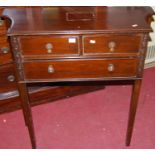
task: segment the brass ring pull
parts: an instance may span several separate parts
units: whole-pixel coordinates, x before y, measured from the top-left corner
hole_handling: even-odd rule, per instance
[[[108,70],[109,72],[113,72],[114,70],[115,69],[113,64],[109,64],[108,66]]]
[[[13,75],[9,75],[7,78],[8,81],[10,82],[14,82],[15,80],[15,76]]]
[[[7,54],[9,52],[9,48],[7,47],[2,47],[0,50],[3,54]]]
[[[47,48],[47,53],[51,54],[52,52],[53,45],[51,43],[47,43],[45,46],[46,50]]]
[[[116,48],[116,43],[114,41],[110,41],[108,44],[108,45],[110,52],[114,52],[115,46]]]
[[[54,67],[51,65],[49,65],[48,68],[48,73],[50,73],[50,74],[55,72]]]

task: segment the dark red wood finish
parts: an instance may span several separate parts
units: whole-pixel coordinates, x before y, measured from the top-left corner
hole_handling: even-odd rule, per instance
[[[70,81],[72,77],[72,80],[80,80],[88,78],[89,79],[93,78],[97,80],[98,79],[102,79],[107,78],[111,79],[114,78],[133,77],[137,77],[138,61],[137,59],[130,59],[132,60],[127,59],[123,60],[119,59],[111,60],[105,59],[107,60],[81,60],[78,59],[74,60],[54,61],[50,61],[28,62],[24,63],[24,67],[25,79],[27,81],[43,81],[47,80],[60,81]],[[113,69],[112,71],[108,70],[110,65],[113,65]],[[51,67],[53,68],[53,72],[51,73],[47,70]]]
[[[14,70],[14,66],[12,64],[9,64],[5,65],[1,67],[0,68],[0,93],[5,92],[11,91],[17,89],[15,74]]]
[[[14,66],[15,60],[12,59],[12,50],[10,46],[9,37],[7,36],[7,32],[8,26],[9,28],[11,24],[11,20],[9,18],[2,15],[3,11],[6,7],[0,7],[0,17],[3,16],[0,20],[0,113],[8,112],[16,110],[21,108],[21,103],[17,86],[17,82],[16,80]],[[38,84],[28,86],[29,94],[30,101],[32,106],[45,103],[51,101],[53,101],[67,97],[77,95],[83,93],[87,93],[91,91],[93,91],[104,88],[104,86],[97,84],[92,85],[94,86],[82,86],[84,85],[79,83],[78,85],[74,86],[70,86],[58,85],[55,87],[51,86],[48,84],[44,85]],[[47,55],[48,57],[52,55],[52,58],[54,54],[55,55],[52,50],[51,54],[47,54],[45,51],[40,53]],[[60,51],[60,55],[63,56],[65,55],[61,53],[64,51]],[[57,51],[58,53],[60,48],[59,47]],[[61,44],[57,43],[55,44],[59,45]],[[55,53],[55,45],[54,47],[54,51]],[[23,37],[26,38],[31,38],[29,37]],[[69,50],[65,51],[67,52],[68,51],[69,53]],[[33,8],[35,7],[31,7],[29,8]],[[62,40],[60,39],[58,38],[58,40]],[[75,53],[77,53],[76,50]],[[11,7],[14,8],[16,7]],[[37,41],[36,44],[38,43]],[[32,55],[32,50],[31,53]]]
[[[7,36],[3,35],[0,35],[0,65],[1,65],[12,62],[12,57],[10,47],[8,41]]]
[[[149,22],[153,13],[152,9],[149,7],[50,7],[46,8],[28,8],[24,9],[22,8],[10,9],[6,9],[3,13],[3,15],[8,16],[14,21],[11,28],[8,33],[10,35],[22,35],[43,34],[45,35],[50,33],[55,34],[73,34],[108,33],[121,32],[119,33],[134,32],[149,32],[152,30],[149,24]],[[69,13],[74,13],[73,19],[69,21],[67,17]],[[87,17],[88,12],[95,16],[88,20]],[[81,13],[80,18],[85,20],[79,20],[79,13]],[[131,26],[136,24],[139,26]]]
[[[45,85],[36,84],[34,85],[28,86],[29,93],[29,97],[31,106],[36,106],[41,104],[45,104],[51,102],[65,98],[71,97],[77,95],[92,92],[100,89],[104,89],[104,84],[100,83],[94,83],[94,85],[83,85],[83,83],[79,83],[75,85],[67,85],[61,84],[53,86],[47,84]],[[21,109],[21,102],[19,96],[19,94],[17,88],[14,90],[12,90],[12,87],[9,87],[9,91],[8,92],[4,92],[4,90],[0,93],[0,114],[2,113],[11,112],[16,110]],[[6,87],[4,88],[6,91]]]
[[[131,141],[132,131],[133,131],[134,123],[136,112],[137,107],[138,103],[138,100],[140,92],[141,84],[142,80],[138,80],[134,81],[132,93],[130,107],[129,114],[128,125],[126,137],[126,145],[129,146]]]
[[[6,26],[6,22],[2,17],[0,20],[0,35],[2,35],[6,34],[7,30]],[[0,14],[1,16],[1,12]]]
[[[48,8],[38,8],[16,9],[6,9],[3,14],[3,15],[11,18],[13,22],[8,32],[8,36],[11,38],[11,46],[13,51],[14,59],[16,63],[16,72],[20,97],[22,105],[25,122],[29,130],[32,146],[34,148],[36,148],[35,134],[34,130],[29,95],[28,97],[27,83],[36,82],[42,82],[87,81],[102,81],[106,80],[110,81],[115,79],[122,81],[129,80],[133,81],[133,87],[132,98],[130,108],[126,142],[126,146],[130,145],[135,116],[138,102],[142,77],[147,44],[149,37],[148,33],[152,31],[150,24],[154,11],[149,7],[50,7]]]
[[[137,54],[137,53],[139,50],[141,40],[141,36],[139,35],[134,35],[128,34],[130,35],[124,34],[126,35],[98,35],[84,36],[83,39],[83,50],[84,54],[101,54],[99,55],[106,53],[111,53],[109,54],[118,53]],[[116,43],[111,51],[110,44],[112,42]]]
[[[21,37],[20,36],[19,41],[21,45],[21,48],[23,56],[42,55],[49,55],[60,56],[79,55],[79,37],[77,36],[61,36],[57,35],[59,36],[37,36]],[[50,46],[49,49],[50,50],[48,53],[48,45]]]

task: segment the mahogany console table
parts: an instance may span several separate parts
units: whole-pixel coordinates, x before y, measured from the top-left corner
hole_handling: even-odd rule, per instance
[[[131,81],[133,86],[131,102],[130,106],[129,117],[126,140],[126,145],[129,146],[131,139],[140,90],[143,72],[144,62],[146,53],[147,43],[149,39],[149,34],[152,30],[150,26],[154,12],[150,7],[50,7],[46,8],[27,8],[5,9],[2,16],[9,18],[11,25],[7,33],[9,37],[15,63],[15,69],[19,92],[22,105],[25,122],[28,128],[32,145],[32,148],[36,148],[36,141],[32,115],[29,97],[28,95],[27,84],[32,83],[48,83],[46,82],[57,83],[76,82],[80,81],[93,83],[93,81]]]

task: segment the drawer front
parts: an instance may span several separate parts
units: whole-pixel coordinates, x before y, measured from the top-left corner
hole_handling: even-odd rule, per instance
[[[0,65],[7,63],[12,61],[12,58],[9,45],[7,41],[7,40],[6,36],[1,36],[0,39]]]
[[[61,55],[76,54],[80,53],[79,52],[79,39],[78,37],[62,36],[58,37],[54,36],[34,36],[30,37],[20,37],[19,40],[21,48],[22,53],[24,56],[41,55]]]
[[[16,84],[15,80],[16,82],[14,68],[12,64],[7,64],[9,65],[1,66],[0,69],[0,93],[10,91],[16,89],[17,89]]]
[[[4,20],[0,18],[0,36],[2,34],[6,34],[6,25],[5,20]]]
[[[127,60],[76,60],[60,61],[56,61],[36,62],[24,62],[25,79],[29,80],[46,79],[53,79],[58,80],[63,79],[74,78],[78,79],[79,78],[97,78],[116,77],[131,77],[136,76],[137,67],[139,62],[135,59],[131,59]]]
[[[141,36],[137,35],[97,35],[93,36],[84,36],[83,39],[83,50],[84,54],[106,54],[106,53],[110,54],[115,53],[132,53],[130,54],[137,53],[139,50],[140,46]]]

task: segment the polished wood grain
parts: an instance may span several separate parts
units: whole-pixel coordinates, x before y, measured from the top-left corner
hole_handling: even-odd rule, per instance
[[[0,35],[0,47],[9,47],[8,38],[6,35]]]
[[[31,35],[34,34],[68,34],[97,33],[111,33],[122,32],[120,33],[127,32],[148,32],[152,31],[152,30],[148,22],[153,13],[152,9],[149,7],[92,7],[50,7],[48,8],[28,8],[24,9],[22,8],[10,9],[6,9],[3,13],[4,16],[9,16],[13,20],[11,28],[8,33],[10,35],[14,35],[18,34],[22,35],[27,34]],[[83,12],[83,18],[85,18],[85,14],[90,13],[94,13],[96,17],[89,20],[84,21],[82,20],[76,20],[76,18],[72,21],[67,21],[67,14],[72,12],[76,13]],[[139,26],[134,27],[135,24]],[[76,15],[73,16],[77,17]]]
[[[6,25],[6,21],[2,18],[0,18],[0,35],[2,35],[6,34],[7,30]]]
[[[11,91],[17,89],[16,79],[15,77],[15,73],[14,69],[15,69],[13,65],[11,64],[6,64],[8,65],[1,66],[0,69],[0,93],[5,92]]]
[[[0,27],[0,65],[4,65],[0,68],[0,87],[1,85],[0,92],[0,113],[3,113],[13,111],[21,108],[21,102],[19,98],[19,93],[17,87],[15,86],[16,81],[12,82],[8,82],[8,77],[14,73],[13,68],[13,64],[10,64],[16,60],[12,60],[11,51],[12,53],[9,43],[10,45],[9,39],[7,36],[7,30],[10,26],[11,25],[11,21],[9,18],[2,15],[3,11],[6,7],[0,7],[0,16],[3,16],[0,19],[3,19],[2,23]],[[99,85],[89,86],[84,86],[79,84],[75,86],[71,85],[71,86],[58,85],[60,86],[55,87],[38,84],[37,83],[37,87],[35,83],[35,86],[29,86],[29,93],[31,105],[32,106],[40,104],[43,104],[50,101],[53,101],[67,97],[77,95],[82,93],[86,93],[92,91],[98,90],[99,89],[103,89],[103,86]],[[8,52],[4,51],[3,52],[4,48],[9,48]],[[37,7],[33,7],[30,6],[25,8],[36,8]],[[47,53],[41,52],[41,54],[45,54]],[[64,56],[65,55],[61,53],[60,55]],[[11,8],[17,8],[15,7],[8,7]],[[19,8],[23,8],[25,7],[17,7]],[[57,37],[58,41],[60,41],[59,37],[58,39]],[[53,58],[53,52],[50,56],[52,55]],[[37,8],[41,8],[43,7],[39,7]],[[60,48],[59,50],[56,52],[59,52]],[[32,54],[31,52],[31,56],[32,58]],[[44,55],[40,55],[41,57]],[[59,43],[56,44],[59,45]]]
[[[32,116],[31,105],[30,107],[29,97],[28,95],[24,95],[28,93],[28,91],[26,85],[27,84],[18,83],[19,92],[22,104],[21,103],[22,107],[23,113],[25,121],[25,123],[28,128],[31,139],[29,140],[31,140],[32,148],[36,148],[36,144],[34,128]]]
[[[21,102],[19,97],[19,93],[17,88],[15,85],[16,81],[12,82],[6,82],[6,80],[11,74],[12,76],[13,68],[11,67],[8,70],[8,64],[9,62],[9,67],[14,65],[10,63],[16,61],[12,59],[11,52],[12,52],[9,44],[10,44],[9,39],[7,36],[7,30],[11,25],[11,20],[7,17],[2,15],[3,11],[6,7],[0,7],[0,18],[2,21],[0,24],[0,65],[4,65],[0,68],[0,80],[0,87],[1,85],[0,92],[0,113],[3,113],[13,111],[21,108]],[[104,86],[98,85],[97,84],[93,86],[84,86],[79,84],[75,86],[71,85],[72,86],[68,86],[60,85],[55,87],[38,84],[37,83],[37,87],[35,83],[35,86],[29,86],[29,93],[31,105],[32,106],[40,104],[44,104],[50,101],[53,101],[67,97],[89,92],[104,88]],[[49,58],[49,55],[49,54],[42,52],[41,53],[41,54],[46,54]],[[9,51],[4,51],[5,47],[9,49]],[[27,8],[35,8],[30,6],[31,7],[25,7]],[[61,56],[64,56],[64,54],[60,53]],[[54,57],[53,56],[53,52],[50,56]],[[11,8],[17,8],[15,7],[8,7]],[[41,59],[43,55],[40,55]],[[20,8],[24,8],[24,7],[17,7]],[[39,7],[37,8],[41,8],[43,7]],[[60,40],[59,38],[58,41]]]
[[[36,149],[35,131],[34,133],[33,121],[27,84],[29,83],[46,82],[61,82],[65,81],[69,82],[73,81],[75,82],[80,81],[80,82],[105,81],[117,80],[124,81],[128,80],[132,81],[133,88],[130,108],[126,142],[126,146],[130,145],[132,133],[136,111],[138,103],[138,99],[142,77],[146,51],[146,46],[149,38],[148,33],[152,31],[150,24],[154,11],[149,7],[50,7],[48,8],[6,9],[3,13],[3,17],[9,17],[11,20],[11,26],[7,34],[10,37],[12,50],[16,67],[16,73],[18,82],[18,86],[25,122],[28,128],[31,141],[32,147]],[[73,39],[74,37],[79,38],[72,44],[68,44],[68,37]],[[45,48],[47,43],[51,43],[49,47],[54,49]],[[47,49],[49,53],[53,50],[53,54],[47,54]]]
[[[139,35],[120,35],[112,35],[106,34],[108,35],[96,35],[84,36],[83,39],[83,50],[84,54],[101,54],[99,55],[106,53],[111,53],[109,54],[118,53],[125,53],[130,54],[135,53],[136,55],[139,50],[141,40],[141,36]],[[113,43],[115,45],[110,45]]]
[[[8,39],[6,36],[7,35],[0,35],[0,65],[1,65],[9,63],[13,61],[11,52]]]
[[[65,98],[68,98],[77,95],[91,92],[96,91],[102,89],[104,89],[104,83],[94,83],[93,85],[82,83],[70,84],[72,83],[66,84],[62,84],[62,83],[58,85],[58,84],[53,86],[53,83],[52,85],[46,84],[47,85],[42,85],[38,83],[38,84],[28,86],[29,97],[31,106],[36,106],[42,104],[46,104],[50,102],[51,102]],[[22,108],[21,105],[20,97],[19,96],[18,90],[12,90],[14,91],[4,92],[0,93],[0,96],[2,95],[4,96],[3,99],[0,98],[0,114],[2,113],[11,112]]]
[[[0,53],[0,65],[2,65],[13,62],[11,53]]]
[[[141,80],[138,80],[134,81],[133,87],[131,100],[129,113],[128,124],[127,132],[126,137],[126,145],[129,146],[131,141],[132,133],[132,132],[134,125],[135,117],[138,104],[138,100],[140,92],[141,84]]]
[[[68,56],[73,54],[74,55],[78,55],[79,53],[79,37],[77,36],[63,36],[57,35],[59,36],[35,36],[21,37],[20,36],[19,41],[21,45],[21,48],[23,56],[41,55],[55,55],[53,56],[59,55],[63,56],[67,55]],[[49,51],[48,49],[49,47]]]
[[[132,59],[120,60],[122,59],[114,60],[80,60],[76,59],[76,60],[56,61],[47,61],[41,62],[43,61],[35,62],[30,62],[24,63],[24,72],[26,81],[34,81],[51,80],[64,81],[68,81],[74,78],[75,80],[85,78],[93,78],[98,79],[96,78],[101,78],[103,79],[107,77],[111,78],[115,77],[119,78],[126,77],[136,77],[137,70],[138,64],[138,60],[136,59]],[[48,70],[50,66],[53,67],[53,71],[51,74]],[[111,71],[108,70],[109,65],[113,65],[113,70]]]

